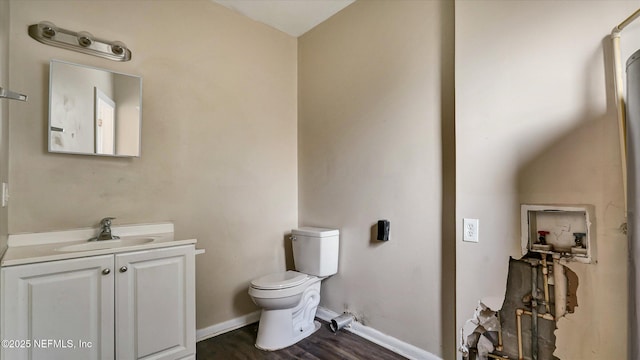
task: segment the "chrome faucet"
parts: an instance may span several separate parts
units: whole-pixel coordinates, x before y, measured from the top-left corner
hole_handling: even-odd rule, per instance
[[[116,218],[110,217],[106,217],[101,220],[100,225],[100,232],[97,237],[95,237],[88,240],[91,241],[114,240],[119,239],[119,236],[112,235],[111,228],[112,220]]]

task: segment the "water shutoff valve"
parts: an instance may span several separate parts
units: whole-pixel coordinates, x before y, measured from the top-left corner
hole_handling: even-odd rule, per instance
[[[576,247],[585,248],[586,248],[586,244],[584,242],[584,238],[586,237],[586,233],[573,233],[573,234],[575,238],[575,243]]]
[[[539,244],[546,245],[546,236],[551,233],[549,231],[541,230],[543,231],[538,231],[539,236],[538,241]]]

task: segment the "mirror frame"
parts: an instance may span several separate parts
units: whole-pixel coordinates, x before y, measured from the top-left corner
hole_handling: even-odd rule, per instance
[[[48,152],[56,154],[66,154],[123,158],[137,158],[141,157],[142,145],[142,96],[143,80],[141,76],[116,71],[109,69],[102,68],[55,59],[51,59],[49,67],[49,92],[48,121],[47,134]],[[52,110],[53,103],[52,99],[53,93],[53,68],[55,63],[60,64],[71,65],[88,69],[103,71],[118,75],[123,75],[139,79],[139,105],[138,126],[139,130],[138,139],[138,146],[137,155],[105,154],[97,153],[95,146],[95,136],[96,132],[94,127],[94,153],[83,152],[52,150],[52,131],[54,128],[52,125]],[[94,103],[94,110],[91,116],[95,116],[95,105]],[[95,121],[95,117],[94,117],[90,120]],[[95,98],[95,93],[91,96]]]

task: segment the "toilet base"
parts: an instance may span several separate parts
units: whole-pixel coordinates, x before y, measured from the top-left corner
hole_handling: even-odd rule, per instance
[[[320,281],[309,286],[304,292],[299,304],[293,308],[287,309],[278,309],[274,310],[264,309],[262,311],[255,345],[258,349],[270,351],[282,349],[292,345],[312,334],[319,329],[321,325],[318,321],[314,321],[315,315],[320,299]]]
[[[279,345],[275,345],[275,348],[273,343],[269,343],[269,339],[265,342],[263,338],[262,341],[256,340],[255,347],[261,350],[266,351],[274,351],[282,349],[290,346],[295,344],[301,340],[311,335],[320,329],[321,325],[318,321],[314,321],[314,327],[309,328],[308,330],[300,333],[299,335],[287,342],[283,342]]]

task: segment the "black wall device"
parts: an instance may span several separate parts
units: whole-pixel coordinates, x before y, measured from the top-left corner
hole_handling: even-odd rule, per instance
[[[377,224],[377,240],[384,241],[388,241],[389,239],[390,226],[390,222],[387,220],[379,220]]]

